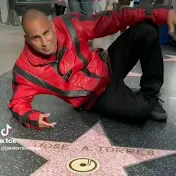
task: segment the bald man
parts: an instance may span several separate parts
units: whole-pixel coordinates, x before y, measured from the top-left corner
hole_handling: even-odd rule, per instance
[[[72,104],[74,108],[81,110],[94,112],[107,117],[112,117],[118,120],[143,121],[150,119],[161,121],[166,121],[167,115],[160,102],[160,100],[157,96],[163,83],[163,60],[159,41],[158,24],[168,24],[172,33],[176,22],[176,13],[169,7],[157,5],[153,8],[125,8],[118,12],[102,12],[96,15],[86,16],[76,13],[66,14],[49,21],[46,15],[39,11],[31,9],[25,13],[22,20],[22,24],[25,34],[25,45],[23,50],[16,62],[13,68],[13,80],[12,84],[13,92],[13,96],[9,104],[9,108],[12,112],[14,117],[22,124],[27,127],[35,129],[41,129],[53,127],[57,124],[54,122],[49,122],[49,114],[40,112],[32,108],[31,103],[36,95],[43,94],[54,95],[68,103]],[[140,84],[141,87],[138,93],[133,92],[130,88],[125,85],[124,79],[131,69],[132,69],[140,58],[143,73]],[[121,36],[114,41],[107,51],[100,49],[92,50],[88,41],[97,38],[114,34],[120,30],[124,30],[128,26],[130,26]]]

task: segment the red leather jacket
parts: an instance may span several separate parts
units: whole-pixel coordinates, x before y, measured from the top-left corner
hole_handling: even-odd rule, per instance
[[[130,9],[130,8],[123,9],[119,12],[102,12],[96,15],[84,16],[75,13],[63,15],[58,17],[53,20],[58,37],[58,56],[52,56],[48,59],[36,53],[26,44],[23,51],[14,66],[13,71],[13,82],[12,80],[13,96],[11,101],[9,104],[9,108],[13,113],[14,117],[18,119],[19,123],[23,124],[27,127],[40,129],[38,126],[38,120],[40,112],[33,110],[31,106],[31,103],[35,95],[42,94],[47,94],[54,95],[73,105],[74,107],[89,110],[97,98],[99,96],[104,92],[109,82],[111,73],[110,70],[110,62],[105,52],[100,50],[93,51],[89,45],[88,39],[89,40],[113,34],[120,30],[124,30],[126,27],[149,18],[157,24],[167,24],[167,19],[170,8],[164,7],[154,8],[150,15],[145,8]]]

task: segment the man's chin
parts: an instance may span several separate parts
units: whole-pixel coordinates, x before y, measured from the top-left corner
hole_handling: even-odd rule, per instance
[[[49,55],[53,55],[53,52],[51,50],[46,52],[44,51],[40,52],[44,55],[49,56]]]

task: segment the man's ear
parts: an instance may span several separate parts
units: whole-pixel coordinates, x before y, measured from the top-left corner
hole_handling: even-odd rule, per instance
[[[27,36],[26,35],[25,33],[24,36],[24,37],[27,43],[30,44],[30,43]]]

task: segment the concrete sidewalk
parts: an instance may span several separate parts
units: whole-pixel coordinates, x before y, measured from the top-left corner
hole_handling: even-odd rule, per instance
[[[23,48],[24,44],[23,32],[22,31],[21,26],[11,26],[0,24],[0,74],[1,74],[11,69],[12,69],[14,63],[18,57],[20,53]]]

